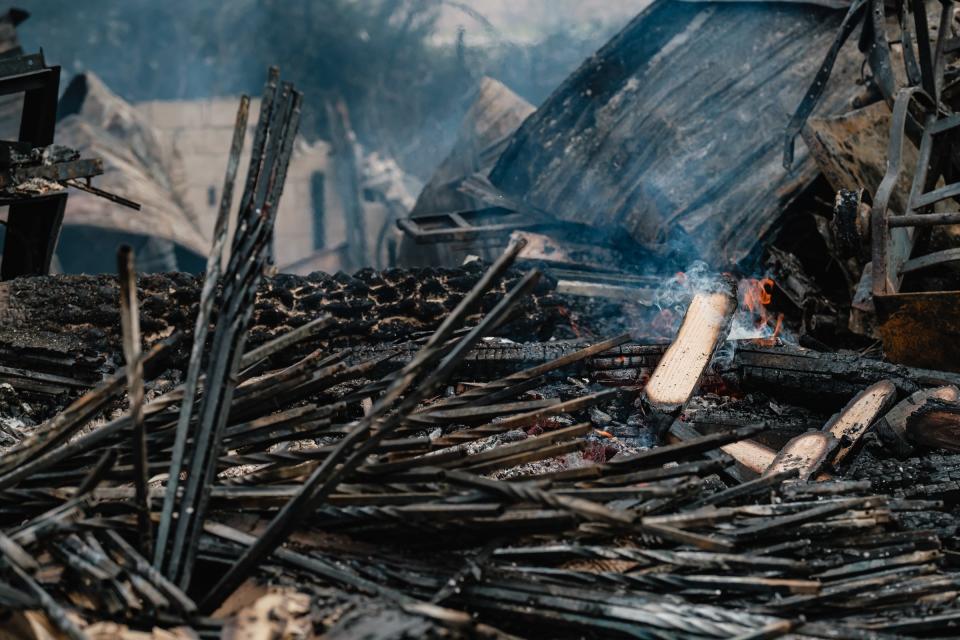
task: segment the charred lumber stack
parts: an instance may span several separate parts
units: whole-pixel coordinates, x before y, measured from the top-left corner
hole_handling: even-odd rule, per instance
[[[245,179],[239,177],[250,100],[241,99],[205,276],[134,274],[132,253],[120,252],[118,277],[69,277],[14,281],[0,286],[0,383],[0,460],[0,625],[66,638],[216,637],[447,638],[851,638],[952,637],[960,618],[960,572],[956,565],[960,480],[960,374],[891,364],[861,353],[808,350],[742,322],[755,310],[729,274],[700,280],[668,305],[654,295],[637,304],[664,321],[664,330],[612,331],[641,317],[556,286],[534,260],[522,265],[526,239],[517,237],[495,261],[448,268],[362,270],[352,275],[269,276],[273,227],[300,115],[301,94],[270,69]],[[732,24],[742,48],[770,52],[752,68],[787,72],[763,87],[732,58],[696,81],[733,90],[733,102],[782,100],[778,88],[805,67],[789,53],[820,44],[843,19],[835,8],[686,5],[656,1],[521,128],[493,172],[499,187],[574,222],[581,213],[568,208],[598,186],[558,179],[592,158],[589,147],[619,157],[611,141],[634,137],[582,136],[557,172],[532,171],[569,131],[567,97],[583,100],[599,59],[618,85],[587,106],[627,105],[639,78],[666,74],[670,61],[707,60],[704,42],[678,48],[686,35],[719,33]],[[779,142],[765,145],[757,162],[767,169],[717,191],[672,190],[680,199],[657,225],[635,224],[633,238],[649,245],[669,237],[740,263],[768,230],[773,191],[792,201],[813,176],[807,159],[795,180],[778,172]],[[645,178],[626,189],[593,174],[617,221],[655,184]],[[779,284],[799,314],[836,313],[807,280]],[[722,233],[691,237],[706,211],[734,201],[757,204],[722,222]],[[655,133],[678,117],[655,105],[621,121],[621,129]],[[745,139],[710,156],[715,163],[738,156]],[[665,171],[650,154],[632,177]],[[771,26],[754,48],[752,16]],[[844,24],[864,16],[867,2],[857,1]],[[804,119],[818,96],[810,94],[796,118]],[[239,200],[238,220],[229,221],[233,195]]]
[[[371,349],[307,344],[344,320],[323,314],[254,348],[228,336],[252,318],[265,253],[227,260],[217,288],[207,281],[184,382],[155,389],[138,411],[138,394],[164,374],[184,337],[174,334],[136,356],[133,287],[123,285],[129,364],[87,392],[0,458],[0,602],[12,625],[40,624],[65,637],[128,636],[157,627],[208,637],[299,629],[306,635],[393,638],[413,633],[423,636],[708,638],[795,636],[812,638],[921,636],[959,619],[960,576],[951,563],[957,478],[929,471],[919,478],[940,492],[863,474],[865,459],[887,470],[880,443],[869,439],[880,423],[910,427],[912,417],[951,406],[950,375],[748,342],[715,358],[735,301],[722,292],[720,313],[701,317],[693,307],[672,345],[635,346],[627,335],[590,343],[497,344],[482,339],[502,327],[537,287],[538,272],[526,273],[485,312],[484,301],[508,281],[519,244],[485,270],[433,334]],[[750,419],[761,405],[787,416],[786,401],[749,388],[765,357],[793,366],[796,381],[820,362],[824,372],[861,390],[829,408],[793,410],[796,437],[771,436],[773,419]],[[645,449],[621,433],[630,424],[657,431],[658,376],[683,373],[683,399],[665,406],[673,439]],[[270,228],[251,216],[234,245],[255,250]],[[104,407],[128,394],[132,408],[97,418]],[[211,277],[218,275],[222,240],[211,251]],[[659,371],[644,388],[642,370]],[[610,371],[630,372],[610,385]]]

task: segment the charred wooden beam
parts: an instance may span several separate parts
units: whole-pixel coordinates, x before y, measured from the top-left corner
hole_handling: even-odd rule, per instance
[[[876,431],[881,440],[898,456],[905,457],[913,452],[913,445],[907,437],[907,422],[912,415],[923,408],[928,400],[937,399],[947,402],[955,402],[960,399],[960,390],[953,386],[944,386],[915,392],[900,402],[876,423]]]
[[[906,434],[908,439],[915,444],[927,447],[938,448],[954,452],[960,452],[960,405],[937,398],[928,398],[926,402],[909,416],[906,423]]]

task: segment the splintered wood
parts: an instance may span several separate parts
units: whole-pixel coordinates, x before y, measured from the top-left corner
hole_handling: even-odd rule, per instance
[[[908,455],[913,452],[914,447],[907,433],[907,427],[910,417],[923,409],[928,400],[939,400],[949,403],[954,403],[960,400],[960,391],[955,386],[949,385],[930,389],[926,389],[915,392],[897,404],[882,418],[877,422],[876,429],[877,433],[887,446],[899,455]]]
[[[807,480],[823,467],[829,456],[838,445],[838,441],[832,434],[824,432],[808,432],[791,439],[780,451],[765,472],[765,475],[773,475],[786,471],[796,469],[800,480]]]
[[[869,387],[855,397],[824,427],[824,431],[833,435],[839,442],[840,446],[832,458],[832,463],[836,465],[844,461],[859,443],[862,436],[869,428],[896,400],[896,387],[892,382],[884,380]]]
[[[654,412],[671,415],[679,411],[694,393],[709,364],[718,345],[725,339],[731,319],[737,307],[735,289],[730,282],[724,281],[720,291],[698,293],[693,296],[676,337],[660,361],[646,386],[644,394],[647,404]]]
[[[956,452],[960,452],[960,405],[936,398],[932,398],[927,400],[923,406],[909,416],[906,431],[908,439],[916,444],[928,447],[945,449]]]

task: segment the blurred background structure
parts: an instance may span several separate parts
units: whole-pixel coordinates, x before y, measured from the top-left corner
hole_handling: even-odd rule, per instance
[[[299,273],[391,265],[402,248],[395,221],[409,214],[421,190],[441,164],[475,170],[473,142],[499,143],[567,76],[645,5],[649,0],[527,0],[523,2],[418,0],[171,0],[161,3],[148,0],[23,0],[17,5],[31,15],[16,27],[24,51],[43,50],[49,63],[63,67],[57,142],[104,158],[106,173],[99,181],[104,188],[143,203],[150,215],[132,215],[88,194],[76,194],[68,203],[55,268],[67,273],[112,271],[113,245],[124,241],[136,246],[141,270],[199,270],[209,240],[227,155],[237,94],[259,94],[263,68],[274,63],[306,93],[301,132],[278,220],[274,259],[277,269]],[[500,120],[480,107],[509,95],[511,116]]]

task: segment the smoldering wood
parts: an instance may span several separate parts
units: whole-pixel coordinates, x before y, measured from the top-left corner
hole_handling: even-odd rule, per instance
[[[945,401],[936,397],[930,397],[906,418],[906,436],[912,443],[922,446],[948,450],[954,452],[960,452],[960,406],[955,402]]]
[[[672,415],[679,411],[693,395],[719,344],[724,341],[730,322],[736,309],[736,299],[731,283],[720,283],[717,291],[696,294],[690,302],[676,337],[659,362],[644,390],[644,397],[651,410],[659,414]]]
[[[828,432],[809,432],[798,436],[785,445],[776,456],[764,473],[770,475],[781,473],[789,470],[796,469],[800,480],[807,480],[821,470],[835,450],[841,445],[833,434]]]
[[[125,378],[109,370],[118,346],[113,309],[92,320],[96,286],[116,305],[112,279],[71,279],[82,306],[53,336],[57,349],[38,349],[37,339],[64,315],[31,313],[63,292],[63,281],[23,282],[11,295],[11,314],[31,318],[25,336],[9,336],[0,354],[31,355],[14,373],[37,389],[71,388],[72,378],[102,384],[9,453],[0,470],[0,602],[69,632],[94,633],[101,618],[125,630],[182,626],[203,637],[227,633],[252,610],[236,603],[270,584],[289,588],[251,606],[282,622],[300,604],[311,630],[328,635],[515,637],[519,635],[681,637],[878,637],[878,633],[931,633],[933,619],[950,621],[960,583],[951,553],[960,483],[960,460],[939,452],[905,460],[890,458],[864,433],[895,396],[956,383],[955,375],[892,366],[854,354],[817,353],[776,343],[738,342],[708,367],[730,315],[700,323],[696,306],[687,314],[690,324],[669,349],[697,346],[690,358],[674,357],[666,345],[635,344],[598,322],[590,339],[551,341],[558,322],[568,338],[591,305],[559,309],[572,301],[534,271],[510,270],[521,249],[514,246],[491,266],[264,279],[273,214],[292,137],[261,134],[253,162],[268,168],[250,175],[233,254],[217,290],[207,283],[203,307],[220,300],[214,328],[194,326],[191,354],[169,342],[173,358],[145,375],[153,384],[142,414],[148,448],[139,466],[133,440],[138,424],[123,412]],[[753,15],[755,7],[671,7],[658,1],[641,20],[675,11],[690,19],[680,31],[664,23],[634,55],[656,65],[704,52],[703,34],[718,34],[731,15]],[[154,336],[191,326],[202,291],[196,278],[142,278],[144,324]],[[168,497],[177,509],[153,513],[146,526],[166,529],[173,543],[158,554],[160,571],[138,551],[136,467],[166,474],[147,493],[148,505]],[[806,49],[799,36],[820,31],[804,16],[805,29],[763,34],[763,52],[780,45],[772,59]],[[297,111],[292,88],[281,89],[263,122]],[[646,439],[651,405],[669,417],[667,440]],[[937,393],[930,392],[920,410],[902,410],[907,435]],[[777,178],[759,190],[787,198],[794,189]],[[726,183],[720,201],[736,200],[737,181]],[[773,17],[799,16],[797,7],[775,7]],[[64,336],[84,324],[101,335]],[[754,25],[736,24],[732,33],[745,36]],[[750,189],[770,176],[747,176]]]
[[[938,399],[948,402],[955,402],[960,400],[960,390],[953,386],[943,386],[914,392],[891,409],[887,414],[877,421],[875,428],[877,433],[887,446],[891,448],[897,456],[906,457],[912,453],[913,447],[907,436],[907,422],[912,415],[923,408],[929,399]]]
[[[896,387],[889,381],[884,380],[872,385],[856,396],[823,427],[823,431],[829,432],[840,444],[831,457],[831,464],[836,465],[842,463],[859,444],[862,437],[878,418],[892,406],[896,399]]]

